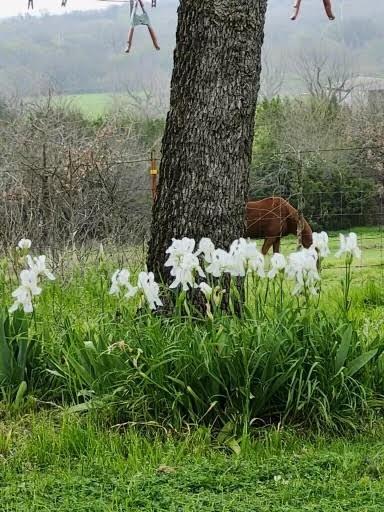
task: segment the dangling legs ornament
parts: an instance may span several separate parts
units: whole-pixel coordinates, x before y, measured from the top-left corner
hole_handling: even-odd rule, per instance
[[[127,54],[131,50],[134,32],[136,26],[147,26],[150,35],[154,46],[157,50],[161,50],[158,44],[156,35],[152,26],[148,15],[144,7],[143,0],[131,0],[130,3],[131,9],[130,30],[129,28],[127,47],[125,51]],[[138,7],[140,5],[142,13],[140,14],[137,13]],[[156,0],[153,0],[152,5],[156,4]]]
[[[330,20],[334,20],[336,18],[335,17],[332,10],[331,0],[323,0],[324,8],[327,15]],[[301,0],[297,0],[294,6],[294,13],[292,17],[290,18],[295,21],[298,17],[300,10],[301,4]]]

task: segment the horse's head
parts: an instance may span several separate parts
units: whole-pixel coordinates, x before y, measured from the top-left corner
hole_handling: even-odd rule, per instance
[[[305,248],[310,248],[313,242],[312,230],[309,224],[305,219],[303,215],[294,210],[294,212],[287,221],[288,227],[288,232],[293,234],[297,234],[299,246],[300,245]]]
[[[308,223],[305,220],[304,227],[304,228],[302,232],[302,244],[304,248],[310,248],[313,243],[313,239],[312,230]]]

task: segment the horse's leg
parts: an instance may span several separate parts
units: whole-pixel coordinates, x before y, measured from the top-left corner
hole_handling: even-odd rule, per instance
[[[262,253],[264,256],[266,255],[273,244],[275,240],[275,238],[266,238],[264,241],[262,249]]]
[[[279,236],[278,239],[277,237],[273,243],[273,252],[275,253],[279,253],[280,251],[280,244],[281,240]]]

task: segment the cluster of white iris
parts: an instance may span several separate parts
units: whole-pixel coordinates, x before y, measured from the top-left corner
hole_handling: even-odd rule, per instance
[[[158,307],[163,305],[159,296],[160,288],[159,286],[155,281],[153,272],[140,272],[138,278],[137,286],[134,287],[130,282],[131,275],[128,269],[122,269],[115,272],[112,277],[112,283],[109,294],[116,295],[123,293],[126,298],[131,298],[140,294],[147,300],[150,309],[154,310]]]
[[[174,239],[166,252],[168,256],[165,266],[169,268],[173,281],[170,286],[171,289],[180,288],[184,291],[199,289],[209,301],[215,290],[210,286],[208,276],[218,279],[226,274],[232,277],[244,277],[249,274],[262,278],[274,279],[278,276],[285,276],[294,281],[293,296],[308,292],[316,294],[320,277],[317,263],[330,254],[328,235],[323,232],[313,234],[313,245],[308,249],[302,249],[291,254],[286,258],[281,254],[275,253],[270,260],[270,267],[266,271],[264,256],[258,251],[256,243],[242,238],[234,241],[228,251],[215,247],[210,238],[201,238],[197,248],[195,240],[185,237],[181,239]],[[31,257],[29,253],[32,244],[29,239],[21,239],[17,248],[28,267],[20,272],[20,285],[12,294],[14,302],[10,309],[11,313],[21,308],[27,313],[33,312],[33,298],[41,294],[41,278],[56,279],[46,265],[46,256]],[[110,294],[116,295],[121,294],[128,299],[139,295],[146,300],[150,308],[154,310],[163,305],[160,296],[160,288],[152,272],[140,272],[135,287],[130,282],[131,275],[128,269],[119,269],[113,274]],[[360,258],[361,254],[356,234],[351,232],[348,236],[340,235],[340,248],[336,256],[346,255],[347,262],[351,263],[353,257]]]
[[[55,278],[46,265],[46,256],[44,255],[34,257],[30,256],[29,251],[32,245],[31,239],[23,239],[19,241],[17,249],[21,256],[26,259],[27,268],[21,271],[19,277],[20,281],[20,285],[12,294],[14,301],[13,305],[8,309],[11,313],[16,311],[17,309],[22,308],[25,313],[33,313],[33,298],[41,294],[42,290],[40,283],[41,278],[45,277],[50,280],[55,280]]]
[[[266,272],[264,256],[258,251],[256,243],[242,238],[234,241],[228,251],[215,247],[212,241],[208,238],[202,238],[197,247],[195,240],[190,238],[174,239],[166,252],[168,256],[165,266],[169,268],[173,281],[170,285],[170,289],[179,289],[186,291],[199,288],[209,301],[214,291],[208,282],[208,276],[219,278],[226,274],[232,277],[244,277],[249,273],[261,278],[267,277],[274,280],[278,274],[294,281],[293,295],[299,295],[305,293],[317,293],[317,286],[320,280],[318,268],[318,262],[330,255],[328,233],[313,233],[313,245],[308,249],[302,249],[291,254],[286,258],[281,254],[274,254],[270,261],[270,268]],[[155,282],[153,273],[140,273],[137,286],[133,287],[129,280],[130,274],[128,270],[122,269],[115,272],[112,278],[111,294],[119,294],[124,290],[126,299],[132,297],[141,291],[152,310],[163,304],[159,297],[159,285]],[[361,252],[357,244],[357,235],[351,232],[348,236],[340,235],[340,248],[336,256],[346,255],[360,257]]]

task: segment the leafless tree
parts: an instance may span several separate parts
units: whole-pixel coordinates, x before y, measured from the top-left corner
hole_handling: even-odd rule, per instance
[[[353,89],[353,80],[354,74],[351,62],[345,55],[337,52],[334,49],[324,48],[317,46],[310,49],[306,48],[299,52],[295,59],[295,69],[298,76],[305,87],[306,91],[311,97],[315,97],[329,102],[334,101],[341,103],[350,95]]]
[[[120,94],[117,98],[120,103],[124,101],[125,107],[134,115],[139,118],[147,119],[160,118],[164,118],[167,112],[169,103],[169,80],[167,76],[158,75],[155,77],[146,79],[138,83],[136,82],[135,87],[129,83],[121,84],[120,88],[124,93],[124,100]]]
[[[261,98],[266,99],[271,99],[277,96],[281,93],[285,78],[286,72],[286,67],[283,61],[283,58],[276,59],[268,49],[264,48],[262,56],[262,67],[260,91]]]
[[[68,105],[58,103],[57,99],[48,96],[47,100],[24,106],[15,116],[0,123],[0,181],[1,189],[0,214],[4,220],[0,238],[4,245],[15,242],[19,237],[28,236],[45,246],[59,246],[69,240],[84,242],[90,240],[111,240],[118,243],[124,243],[135,238],[141,240],[147,230],[151,207],[150,184],[148,174],[149,162],[145,161],[146,152],[132,124],[126,119],[122,121],[116,116],[111,116],[100,126],[94,127]]]

